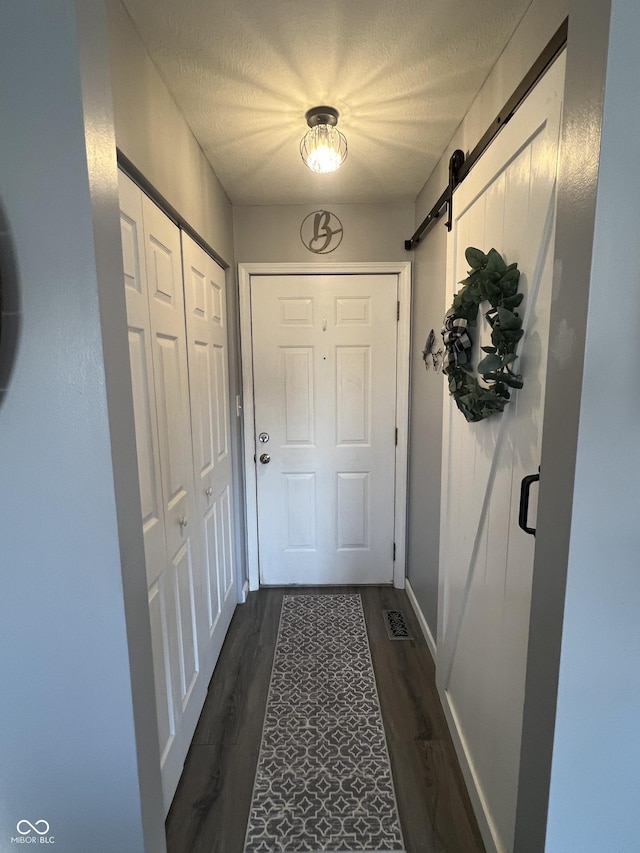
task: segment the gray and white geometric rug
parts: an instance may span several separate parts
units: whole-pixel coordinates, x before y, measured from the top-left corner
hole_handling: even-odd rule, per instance
[[[244,851],[248,853],[376,853],[404,850],[389,760],[360,594],[285,595],[284,597]]]

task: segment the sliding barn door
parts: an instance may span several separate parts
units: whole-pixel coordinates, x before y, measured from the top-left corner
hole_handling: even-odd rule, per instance
[[[535,539],[518,528],[520,484],[524,475],[536,473],[539,467],[547,355],[553,257],[557,159],[565,58],[559,59],[454,194],[454,220],[448,248],[448,303],[468,271],[464,250],[472,245],[486,252],[494,246],[508,262],[518,262],[525,334],[519,345],[517,368],[524,378],[524,389],[517,391],[503,413],[476,424],[468,424],[447,393],[444,408],[443,493],[442,501],[440,607],[437,672],[439,688],[464,762],[475,785],[475,795],[498,850],[512,850],[514,832]],[[481,314],[474,334],[474,364],[478,363],[480,346],[491,343]],[[535,509],[532,505],[530,524],[535,527]]]

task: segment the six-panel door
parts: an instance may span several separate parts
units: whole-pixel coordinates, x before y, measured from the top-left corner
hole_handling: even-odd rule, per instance
[[[211,259],[185,263],[185,277],[179,229],[127,177],[120,175],[121,222],[138,463],[140,484],[164,801],[167,811],[177,785],[214,666],[235,605],[235,578],[232,556],[231,471],[228,459],[229,425],[224,273]],[[189,356],[185,310],[185,285],[189,317]],[[203,269],[202,288],[196,280]]]
[[[228,375],[228,341],[226,315],[226,287],[224,270],[187,235],[182,232],[182,247],[190,385],[190,397],[195,487],[195,523],[198,527],[200,552],[200,593],[203,604],[200,624],[202,635],[200,644],[206,655],[206,670],[212,670],[220,650],[236,603],[232,490],[232,475]]]
[[[313,584],[392,583],[393,573],[397,299],[397,276],[389,274],[363,275],[252,275],[251,300],[256,441],[260,582],[267,584]]]

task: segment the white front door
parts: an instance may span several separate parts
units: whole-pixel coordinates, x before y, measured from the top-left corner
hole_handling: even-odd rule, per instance
[[[389,583],[393,581],[398,276],[393,274],[349,275],[251,275],[251,297],[259,563],[262,584],[312,584]]]
[[[518,346],[517,370],[524,376],[524,388],[515,392],[503,413],[478,423],[468,424],[447,393],[445,401],[437,681],[464,762],[475,785],[475,797],[497,850],[512,850],[515,821],[533,563],[535,540],[517,526],[521,478],[538,472],[547,357],[553,258],[556,172],[564,74],[564,57],[557,61],[455,193],[453,229],[449,237],[447,274],[449,303],[468,270],[464,250],[472,245],[487,253],[494,246],[508,263],[517,262],[521,273],[519,288],[525,296],[521,309],[525,334]],[[478,363],[479,346],[489,343],[481,308],[474,336],[474,364]],[[535,509],[533,505],[528,525],[535,527]]]

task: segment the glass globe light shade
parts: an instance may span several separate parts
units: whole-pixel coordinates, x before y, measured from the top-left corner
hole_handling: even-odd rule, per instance
[[[313,171],[317,173],[329,173],[338,169],[347,157],[347,141],[343,134],[334,127],[328,124],[319,124],[309,129],[301,141],[300,150],[303,161]]]

